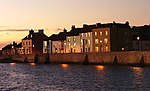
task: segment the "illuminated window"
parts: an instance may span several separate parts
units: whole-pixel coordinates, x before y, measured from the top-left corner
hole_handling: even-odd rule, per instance
[[[108,43],[108,39],[106,37],[104,40],[105,43]]]
[[[95,39],[95,43],[98,44],[98,39]]]
[[[102,31],[100,31],[100,35],[102,36]]]
[[[106,52],[108,52],[108,46],[105,47]]]
[[[68,37],[68,42],[70,42],[70,37]]]
[[[98,44],[98,39],[95,39],[95,43]]]
[[[90,37],[90,33],[88,33],[89,38]]]
[[[88,42],[89,46],[91,43],[91,41],[89,39]]]
[[[72,47],[71,46],[70,42],[69,44],[68,42],[68,48]]]
[[[95,47],[95,51],[98,52],[99,47]]]
[[[86,32],[86,38],[88,34]]]
[[[83,39],[81,39],[81,45],[83,45]]]
[[[74,43],[74,47],[76,47],[76,43]]]
[[[107,34],[105,35],[108,35],[108,31],[104,32]]]
[[[81,33],[81,37],[83,37],[83,33]]]
[[[100,44],[101,43],[104,41],[100,40]]]
[[[75,36],[73,39],[74,43],[76,40]]]
[[[95,36],[97,36],[97,32],[95,32]]]
[[[47,46],[47,41],[44,41],[44,46]],[[29,44],[30,46],[30,41]]]

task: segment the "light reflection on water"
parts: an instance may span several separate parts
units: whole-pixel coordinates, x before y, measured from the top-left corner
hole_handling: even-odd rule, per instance
[[[134,91],[149,91],[150,89],[150,69],[149,67],[143,68],[135,67],[117,66],[89,65],[81,65],[61,64],[57,64],[59,65],[53,64],[48,65],[40,64],[42,65],[32,63],[28,64],[16,64],[13,63],[9,64],[0,64],[0,91],[12,91],[10,90],[17,91],[47,91],[96,91],[129,91],[127,90]]]

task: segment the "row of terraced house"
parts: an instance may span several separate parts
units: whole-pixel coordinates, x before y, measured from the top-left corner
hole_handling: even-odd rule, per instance
[[[92,52],[113,52],[117,51],[119,52],[123,51],[142,50],[140,51],[145,50],[145,51],[150,50],[150,25],[147,25],[139,27],[130,27],[129,22],[122,23],[118,23],[114,22],[112,23],[103,24],[99,23],[91,25],[84,24],[82,28],[77,28],[73,25],[68,33],[66,29],[58,34],[53,34],[49,37],[44,34],[44,30],[39,30],[38,32],[34,32],[34,30],[30,30],[28,35],[27,36],[23,38],[21,43],[17,44],[14,42],[11,44],[6,45],[2,50],[2,53],[6,55],[24,54],[28,54],[47,53],[73,53]]]

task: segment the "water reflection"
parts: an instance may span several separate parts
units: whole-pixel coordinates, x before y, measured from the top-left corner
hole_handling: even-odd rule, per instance
[[[61,68],[66,69],[68,69],[69,65],[67,64],[61,64],[61,66],[60,64]]]
[[[134,74],[133,77],[133,82],[135,86],[135,87],[139,88],[139,87],[143,86],[142,78],[143,76],[143,68],[137,67],[131,67],[132,70]]]
[[[100,71],[104,70],[104,66],[100,65],[96,66],[97,70],[101,70]]]
[[[34,63],[30,63],[31,66],[34,67],[37,65]]]
[[[11,66],[15,66],[17,64],[15,63],[10,63]]]

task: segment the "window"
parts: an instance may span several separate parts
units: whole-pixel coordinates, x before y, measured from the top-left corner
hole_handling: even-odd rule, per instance
[[[90,33],[88,33],[89,38],[90,37]]]
[[[28,45],[28,42],[26,40],[26,45]]]
[[[29,40],[29,44],[30,46],[30,42]]]
[[[95,32],[95,36],[97,36],[97,32]]]
[[[86,47],[86,52],[88,52],[88,49]]]
[[[69,49],[71,46],[69,42],[68,47]]]
[[[104,40],[105,43],[108,43],[108,39],[106,37]]]
[[[47,44],[47,41],[44,41],[44,45],[46,48]],[[29,43],[30,43],[30,42],[29,41]]]
[[[104,32],[107,34],[105,35],[108,35],[108,31]]]
[[[83,39],[81,39],[81,45],[83,45]]]
[[[86,32],[86,38],[88,34]]]
[[[89,46],[91,43],[91,41],[89,39],[88,42]]]
[[[90,46],[88,49],[88,52],[90,52]]]
[[[76,43],[74,43],[74,47],[76,47]]]
[[[83,33],[81,33],[81,37],[83,37]]]
[[[74,43],[76,40],[75,36],[73,39]]]
[[[101,43],[104,41],[100,40],[100,44]]]
[[[95,43],[98,44],[98,39],[95,39]]]
[[[95,50],[97,53],[99,48],[97,46],[96,48],[95,46]]]
[[[68,42],[70,42],[70,37],[68,37]]]
[[[102,31],[100,31],[100,35],[102,36]]]
[[[108,46],[105,47],[106,52],[108,52]]]
[[[88,44],[88,40],[85,40],[85,44]]]

